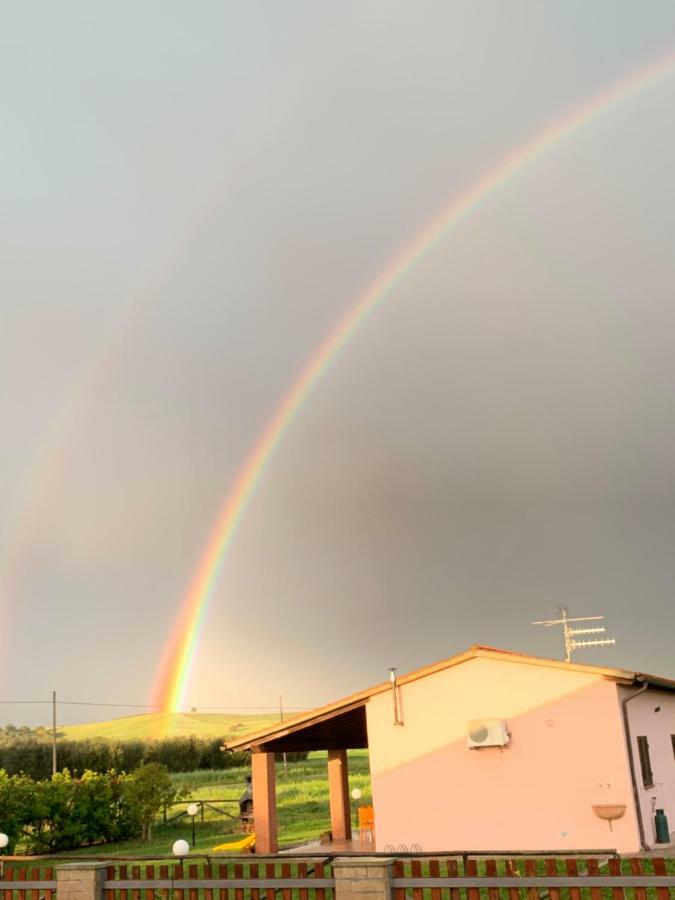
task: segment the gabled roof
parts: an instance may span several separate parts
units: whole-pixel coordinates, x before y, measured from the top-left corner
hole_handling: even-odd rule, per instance
[[[370,698],[391,689],[391,682],[385,681],[331,703],[300,714],[275,725],[243,736],[226,744],[223,749],[238,750],[264,747],[271,750],[289,748],[293,745],[292,736],[297,732],[311,729],[314,734],[324,733],[328,722],[340,718],[351,723],[355,721],[355,711],[362,709]],[[675,680],[628,670],[596,666],[532,656],[527,654],[481,645],[474,645],[466,651],[397,678],[397,685],[402,686],[477,658],[494,659],[596,675],[626,685],[647,683],[654,687],[675,691]],[[351,746],[364,746],[362,743]]]

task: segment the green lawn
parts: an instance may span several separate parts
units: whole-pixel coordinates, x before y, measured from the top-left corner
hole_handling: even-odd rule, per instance
[[[282,846],[318,839],[320,833],[330,829],[326,759],[325,753],[313,753],[306,761],[288,764],[286,772],[282,763],[277,765],[277,796],[279,827],[279,839]],[[241,768],[219,771],[215,770],[173,774],[172,781],[183,790],[185,800],[168,811],[168,819],[184,810],[188,800],[238,800],[244,789],[244,779],[250,770]],[[154,828],[151,842],[129,841],[77,850],[77,855],[141,855],[170,853],[173,842],[179,838],[191,840],[191,822],[186,815],[164,825],[161,816]],[[196,852],[208,852],[231,835],[233,840],[241,836],[237,803],[217,804],[236,817],[230,818],[209,808],[205,809],[204,822],[198,814],[195,824]],[[370,782],[367,751],[352,751],[349,755],[349,783],[350,791],[357,787],[363,792],[362,803],[370,802]]]

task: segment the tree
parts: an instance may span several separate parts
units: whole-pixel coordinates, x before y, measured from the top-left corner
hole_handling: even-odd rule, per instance
[[[158,763],[148,763],[139,767],[129,779],[124,782],[122,802],[128,815],[138,821],[142,838],[146,842],[150,841],[153,821],[164,805],[173,801],[177,797],[177,792],[172,783],[166,767]]]
[[[0,768],[0,821],[3,831],[9,837],[8,853],[13,853],[18,839],[22,836],[26,822],[31,817],[35,801],[35,783],[25,776],[9,776],[6,771]]]

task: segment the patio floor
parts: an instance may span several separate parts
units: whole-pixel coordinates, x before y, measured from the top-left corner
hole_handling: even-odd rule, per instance
[[[375,852],[375,844],[372,839],[355,837],[350,840],[334,841],[324,843],[319,841],[309,842],[280,852],[286,855],[301,855],[308,853],[345,854],[355,853],[362,854],[371,854]]]

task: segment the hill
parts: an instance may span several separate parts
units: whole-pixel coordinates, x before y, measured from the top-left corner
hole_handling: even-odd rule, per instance
[[[103,738],[116,741],[137,740],[154,740],[166,737],[229,738],[265,727],[278,721],[278,714],[233,714],[197,713],[156,713],[137,715],[97,722],[58,727],[58,737],[73,740],[85,740],[95,738]]]

